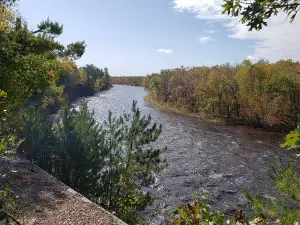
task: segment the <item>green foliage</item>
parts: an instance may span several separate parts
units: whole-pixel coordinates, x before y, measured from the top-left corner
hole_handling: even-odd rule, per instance
[[[121,77],[113,77],[111,78],[111,82],[114,84],[118,84],[134,86],[142,86],[143,81],[145,77],[139,76],[123,76]]]
[[[18,212],[15,208],[15,201],[16,197],[13,193],[10,187],[7,186],[3,189],[5,190],[0,190],[0,223],[2,222],[7,225],[11,224],[15,224],[20,225],[22,224],[16,219],[19,217],[19,213]]]
[[[154,175],[165,166],[165,162],[159,158],[163,149],[152,148],[151,143],[155,142],[161,133],[161,126],[151,122],[151,117],[143,116],[134,101],[131,114],[125,114],[119,117],[115,117],[109,112],[108,120],[102,125],[96,122],[88,108],[87,103],[83,101],[78,110],[71,108],[69,104],[64,104],[57,121],[53,124],[48,114],[39,110],[28,109],[21,112],[19,118],[15,123],[15,128],[18,132],[19,136],[25,139],[21,147],[26,157],[48,172],[52,174],[66,184],[95,202],[102,205],[109,210],[114,211],[118,217],[131,224],[136,224],[138,220],[138,213],[153,201],[148,193],[143,193],[142,188],[154,184]]]
[[[40,23],[35,31],[29,30],[26,22],[14,9],[14,1],[0,1],[0,129],[0,157],[8,157],[8,155],[17,152],[22,153],[29,159],[88,197],[98,199],[101,176],[100,172],[105,166],[107,151],[105,139],[105,133],[93,119],[86,106],[78,113],[68,106],[63,107],[61,120],[53,124],[53,120],[45,110],[56,111],[62,102],[63,94],[69,95],[73,99],[82,95],[94,93],[95,81],[90,79],[83,70],[72,61],[78,59],[85,53],[85,41],[72,43],[65,47],[55,39],[63,33],[63,26],[48,19]],[[0,191],[0,220],[4,219],[4,223],[8,219],[18,224],[13,215],[2,208],[9,203],[10,190]],[[110,81],[107,68],[95,77],[101,81],[101,90],[110,87]],[[31,108],[24,108],[24,104],[36,106]],[[40,105],[42,109],[34,108]],[[25,139],[20,142],[20,137]]]
[[[175,225],[195,225],[193,224],[200,225],[219,225],[234,224],[230,222],[225,222],[225,218],[223,214],[218,212],[214,212],[210,210],[209,202],[208,201],[203,199],[204,196],[200,196],[198,197],[197,197],[194,203],[181,206],[175,209],[173,213],[174,215],[172,219],[169,219],[169,222]]]
[[[11,6],[16,2],[18,1],[16,0],[0,0],[0,7],[7,6]]]
[[[95,81],[94,85],[94,89],[97,91],[103,90],[104,88],[104,84],[102,79],[97,78]]]
[[[54,39],[62,33],[64,27],[57,22],[52,22],[49,18],[38,25],[38,29],[33,32],[29,30],[25,21],[20,17],[16,16],[17,14],[12,7],[4,7],[0,12],[0,32],[1,36],[0,41],[0,91],[7,94],[4,102],[1,97],[0,111],[16,109],[21,107],[33,96],[40,96],[49,85],[54,85],[60,78],[60,70],[64,63],[61,60],[62,56],[66,60],[71,59],[80,58],[84,52],[85,48],[84,42],[78,42],[68,45],[66,48]],[[43,103],[51,103],[51,99],[55,102],[54,96],[46,96]]]
[[[79,42],[72,43],[67,45],[67,47],[64,53],[66,57],[69,57],[75,60],[81,58],[82,54],[83,55],[85,51],[86,45],[84,41],[81,42],[77,41]]]
[[[145,78],[143,83],[148,91],[150,99],[156,101],[160,104],[170,106],[182,111],[189,113],[193,113],[198,116],[207,119],[219,119],[265,127],[272,127],[278,129],[289,129],[296,126],[297,120],[297,115],[300,111],[300,99],[298,98],[300,91],[300,81],[298,73],[300,66],[299,62],[293,62],[290,60],[284,60],[271,64],[265,61],[260,61],[254,64],[248,61],[233,66],[228,64],[210,67],[178,68],[171,70],[164,70],[159,74],[153,74]]]
[[[227,14],[232,16],[237,17],[241,16],[241,22],[246,24],[249,28],[250,31],[254,29],[257,30],[262,30],[263,26],[267,26],[267,20],[272,17],[277,15],[280,11],[285,12],[292,23],[298,12],[300,5],[300,0],[256,0],[252,1],[248,0],[224,0],[224,4],[222,6],[224,10],[223,14],[227,13]]]
[[[300,212],[297,206],[293,208],[287,207],[284,200],[282,199],[276,200],[266,199],[262,199],[260,195],[256,194],[253,196],[246,194],[246,197],[248,201],[251,206],[255,216],[257,216],[259,222],[260,220],[260,224],[274,224],[289,225],[293,225],[300,221]]]
[[[290,150],[294,151],[296,153],[300,153],[300,132],[297,130],[294,131],[292,131],[286,136],[285,141],[286,142],[281,145],[282,148],[288,148]]]
[[[1,121],[0,122],[0,157],[6,157],[16,152],[17,148],[19,147],[23,140],[20,140],[15,134],[11,132],[7,132],[8,123],[7,116],[8,118],[8,114],[6,110],[4,110],[3,114],[2,112],[2,117],[0,117]]]
[[[55,39],[63,33],[63,25],[48,19],[40,23],[35,31],[30,31],[27,26],[27,23],[15,12],[13,7],[5,7],[0,12],[0,32],[1,36],[0,41],[0,94],[0,111],[6,110],[11,111],[23,107],[29,100],[33,99],[35,100],[30,102],[36,104],[53,112],[57,111],[62,101],[63,94],[68,95],[73,100],[81,96],[94,94],[94,92],[106,89],[110,87],[110,79],[107,69],[101,70],[96,67],[91,68],[96,72],[92,74],[85,74],[84,69],[78,68],[76,64],[72,61],[80,58],[84,54],[86,45],[84,41],[69,44],[65,47]]]
[[[1,137],[0,144],[0,157],[2,156],[6,157],[8,155],[16,152],[16,150],[21,143],[23,141],[18,141],[18,139],[15,135],[11,134],[5,135],[2,136],[2,133],[0,131],[0,139]]]
[[[48,160],[55,156],[52,151],[57,145],[55,137],[53,133],[53,127],[52,120],[44,110],[40,109],[29,108],[21,110],[14,118],[13,125],[17,131],[17,135],[24,138],[24,139],[18,150],[34,163],[38,165],[44,165],[41,167],[47,170],[52,169],[53,165],[53,160]]]
[[[286,195],[287,196],[291,199],[300,203],[300,179],[299,175],[296,170],[295,165],[291,163],[289,163],[287,167],[283,167],[283,166],[277,168],[273,177],[277,184],[278,188],[282,194]]]
[[[63,100],[63,87],[61,86],[52,85],[48,87],[47,87],[44,92],[42,98],[42,102],[41,107],[45,109],[47,109],[50,107],[55,107],[57,111],[58,109],[61,104]]]
[[[10,221],[14,222],[14,224],[20,224],[17,219],[19,214],[18,213],[15,206],[15,201],[16,197],[9,186],[5,186],[4,189],[1,189],[4,185],[0,185],[0,224],[2,222],[6,224],[11,224]],[[21,143],[16,137],[16,136],[11,134],[5,135],[0,131],[0,157],[6,158],[9,155],[14,153]],[[2,128],[0,123],[0,129]],[[1,176],[4,174],[0,174]]]
[[[42,21],[37,27],[38,27],[38,30],[37,30],[32,33],[43,33],[41,34],[45,37],[53,38],[62,34],[63,32],[63,26],[61,25],[57,22],[52,22],[49,17],[48,17],[46,21]]]
[[[0,184],[0,224],[2,224],[2,222],[6,224],[12,224],[9,222],[13,222],[13,224],[21,224],[17,221],[18,215],[18,213],[15,206],[15,201],[16,197],[9,186],[5,186],[5,184]],[[4,127],[5,129],[7,124],[6,118],[2,118],[3,121],[1,121],[0,126],[0,156],[1,158],[5,158],[12,154],[14,154],[20,145],[22,141],[17,138],[16,135],[11,134],[13,133],[8,134],[4,133]],[[0,174],[0,176],[4,176],[4,174]]]
[[[95,91],[99,91],[108,89],[111,85],[109,72],[108,74],[108,68],[100,69],[92,64],[87,64],[87,65],[81,68],[84,72],[85,73],[87,78],[86,81],[86,85],[92,86],[93,90]]]

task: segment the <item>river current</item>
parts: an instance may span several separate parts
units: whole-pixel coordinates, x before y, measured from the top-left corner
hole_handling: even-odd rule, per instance
[[[168,213],[174,206],[192,201],[194,192],[199,193],[203,190],[208,192],[208,198],[213,209],[217,209],[229,215],[233,215],[236,209],[245,207],[246,200],[242,191],[246,190],[252,193],[257,192],[266,197],[276,196],[275,186],[269,176],[270,166],[277,154],[283,151],[279,147],[284,135],[271,132],[266,132],[243,126],[239,126],[211,123],[194,118],[160,111],[148,105],[143,98],[148,94],[142,87],[135,87],[120,85],[115,85],[110,90],[99,93],[92,97],[85,98],[88,102],[89,108],[95,111],[95,118],[101,123],[108,117],[108,110],[112,111],[114,115],[119,115],[123,112],[130,112],[132,101],[136,100],[138,106],[144,115],[150,114],[154,122],[162,124],[164,130],[156,145],[168,147],[163,156],[169,164],[162,172],[157,175],[157,183],[148,189],[157,200],[142,213],[143,218],[151,218],[151,224],[160,224],[164,223]]]

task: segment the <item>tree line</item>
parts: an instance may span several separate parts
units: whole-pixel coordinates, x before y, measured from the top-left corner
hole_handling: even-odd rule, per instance
[[[289,60],[283,60],[273,63],[262,60],[256,63],[252,63],[248,59],[237,65],[226,64],[209,67],[178,68],[167,70],[162,70],[161,73],[148,76],[144,79],[143,84],[149,91],[149,95],[152,100],[175,107],[187,112],[193,113],[203,118],[213,119],[218,118],[229,121],[240,122],[257,126],[268,127],[279,129],[289,129],[295,127],[298,121],[297,116],[300,112],[300,63]]]
[[[123,76],[119,77],[111,77],[111,82],[114,84],[118,84],[134,86],[142,86],[142,84],[144,77],[140,76]]]

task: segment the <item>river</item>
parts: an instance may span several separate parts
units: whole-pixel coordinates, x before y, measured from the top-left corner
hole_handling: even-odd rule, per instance
[[[278,153],[283,151],[278,147],[284,135],[240,126],[211,123],[194,118],[157,110],[148,105],[143,99],[147,94],[143,88],[120,85],[115,85],[109,90],[87,98],[90,109],[94,110],[96,119],[102,123],[107,117],[109,108],[115,115],[130,111],[133,100],[137,100],[138,106],[144,114],[150,114],[154,121],[163,125],[163,132],[157,144],[161,146],[167,146],[167,150],[163,156],[167,161],[169,165],[165,170],[158,174],[156,184],[149,190],[156,199],[153,205],[147,208],[141,215],[145,218],[151,218],[151,224],[160,224],[164,222],[168,212],[176,205],[191,202],[193,198],[193,193],[203,190],[208,191],[208,198],[212,207],[232,216],[237,208],[245,206],[246,201],[243,194],[243,189],[252,193],[257,192],[267,197],[276,196],[274,183],[269,177],[270,163]]]

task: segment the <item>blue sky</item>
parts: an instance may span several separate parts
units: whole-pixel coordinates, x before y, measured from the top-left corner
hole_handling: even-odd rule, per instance
[[[282,15],[271,21],[269,27],[262,32],[248,32],[246,28],[235,20],[225,16],[221,16],[220,11],[221,0],[88,0],[62,0],[20,0],[18,4],[20,12],[33,30],[37,24],[48,17],[64,25],[64,33],[58,39],[65,44],[79,40],[85,40],[87,45],[85,56],[77,61],[77,65],[94,64],[99,67],[108,67],[111,76],[142,76],[154,72],[158,72],[162,69],[173,68],[181,66],[194,66],[222,64],[227,62],[237,63],[246,58],[254,60],[264,58],[275,61],[281,58],[291,58],[299,61],[300,45],[299,38],[289,38],[295,35],[300,36],[298,28],[300,24],[298,19],[292,24],[287,23]],[[280,35],[282,30],[287,35]]]

